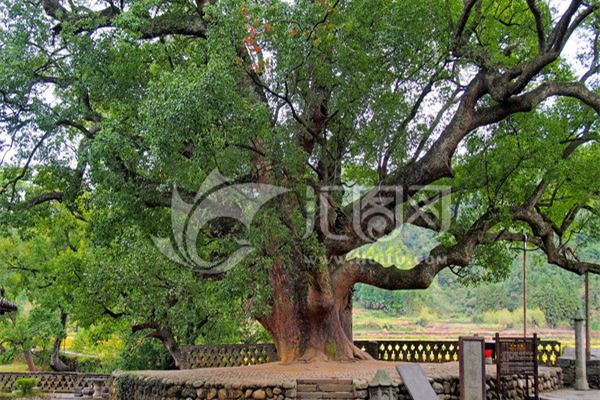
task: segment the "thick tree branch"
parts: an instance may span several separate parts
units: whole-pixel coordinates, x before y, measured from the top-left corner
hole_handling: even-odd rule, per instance
[[[63,202],[64,195],[62,192],[54,191],[53,192],[49,192],[41,194],[25,201],[25,202],[21,204],[21,208],[28,209],[47,202],[54,201]]]
[[[154,338],[160,340],[170,354],[177,368],[181,368],[182,356],[180,348],[170,328],[162,326],[160,323],[153,321],[144,323],[135,325],[132,326],[132,332],[134,333],[150,329],[151,330],[146,336],[150,338]]]
[[[535,236],[541,238],[541,248],[546,255],[549,263],[554,264],[566,270],[580,275],[588,272],[596,274],[600,274],[600,265],[593,263],[583,262],[573,257],[569,257],[569,253],[562,248],[557,247],[554,242],[554,230],[550,223],[545,219],[543,215],[533,208],[519,207],[515,207],[511,212],[513,220],[520,221],[527,223],[532,230]]]
[[[398,168],[377,186],[373,188],[360,198],[345,207],[331,222],[330,230],[335,231],[337,226],[344,232],[353,232],[348,224],[355,223],[355,217],[360,219],[361,232],[367,232],[369,220],[361,218],[362,215],[372,215],[370,210],[381,205],[373,203],[370,199],[383,198],[389,200],[385,207],[394,211],[396,206],[407,200],[426,186],[444,177],[452,176],[451,160],[459,144],[466,135],[473,129],[474,107],[477,101],[481,96],[485,88],[482,74],[478,74],[471,81],[462,97],[457,110],[449,124],[442,132],[429,151],[420,159]],[[364,239],[356,235],[350,235],[346,241],[335,240],[331,242],[325,237],[325,243],[331,254],[344,254],[357,247],[366,243]],[[388,234],[397,227],[396,221],[392,221],[379,231],[378,237],[369,238],[373,240]],[[399,190],[401,195],[399,199]]]
[[[569,25],[582,2],[573,1],[569,9],[563,16],[551,34],[552,41],[560,41],[561,45],[538,55],[531,61],[512,69],[505,73],[489,72],[481,72],[472,79],[463,96],[454,117],[431,148],[422,159],[403,166],[385,179],[381,184],[400,186],[403,191],[404,201],[420,190],[419,186],[427,185],[441,178],[452,176],[451,160],[459,144],[468,133],[479,127],[498,122],[516,113],[529,111],[546,99],[553,96],[564,96],[576,98],[591,107],[600,115],[600,98],[581,82],[547,82],[524,94],[517,96],[512,95],[518,93],[546,66],[557,59],[570,26],[574,29],[591,13],[590,7],[580,14],[573,23]],[[350,247],[365,244],[353,237],[344,247],[337,243],[333,246],[328,246],[334,253],[347,251]],[[475,109],[476,104],[487,92],[499,103],[493,106]],[[347,217],[357,210],[366,215],[367,211],[355,202],[345,208],[343,219],[353,220]],[[374,191],[386,196],[385,190],[377,186],[358,201],[363,202],[365,198],[374,197]],[[381,236],[389,233],[395,227],[390,224],[386,229],[381,229]],[[393,209],[398,204],[391,202],[388,208]]]
[[[453,51],[456,56],[460,55],[460,48],[462,44],[464,32],[469,19],[473,8],[478,0],[464,0],[464,8],[455,30],[454,37]]]
[[[571,97],[579,100],[592,108],[600,115],[600,97],[590,90],[583,84],[579,82],[548,82],[540,85],[536,88],[522,95],[513,97],[505,101],[495,105],[477,110],[474,122],[474,127],[479,127],[498,122],[513,114],[530,111],[536,106],[548,98],[555,96]]]
[[[66,10],[59,0],[42,0],[42,6],[47,15],[59,22],[53,29],[55,33],[60,33],[63,29],[63,24],[68,23],[75,28],[74,34],[93,32],[98,29],[112,27],[115,19],[124,11],[114,5],[98,11],[83,8],[85,13]],[[203,11],[206,1],[202,1],[194,7],[188,15],[180,15],[162,14],[153,18],[147,16],[146,23],[139,27],[138,34],[145,39],[151,39],[168,35],[184,35],[205,38],[207,27],[203,17]]]
[[[428,257],[409,270],[405,270],[394,267],[387,268],[372,260],[360,259],[350,260],[347,264],[335,271],[333,279],[338,281],[340,285],[352,285],[359,282],[385,289],[393,290],[406,289],[424,289],[429,287],[437,274],[447,267],[452,266],[464,267],[470,264],[476,246],[486,240],[486,233],[499,222],[500,214],[493,209],[479,217],[468,230],[457,236],[457,244],[447,247],[440,245],[432,249]]]
[[[100,130],[99,126],[95,126],[90,129],[87,128],[83,125],[79,123],[67,119],[63,119],[56,122],[58,126],[72,127],[76,129],[82,133],[85,137],[89,139],[93,139]]]
[[[550,34],[548,42],[548,50],[559,51],[563,47],[566,40],[569,29],[570,24],[573,17],[577,12],[581,5],[582,5],[583,1],[579,0],[572,0],[569,6],[558,22],[553,30]]]
[[[540,9],[536,1],[537,0],[527,0],[528,6],[531,12],[534,17],[535,21],[536,30],[538,38],[538,46],[540,51],[544,50],[546,45],[545,42],[545,35],[544,24],[542,18],[542,14]]]

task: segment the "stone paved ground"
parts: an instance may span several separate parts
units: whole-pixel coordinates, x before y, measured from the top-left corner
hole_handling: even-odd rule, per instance
[[[171,379],[175,382],[180,383],[199,380],[205,382],[247,384],[279,384],[285,381],[316,378],[324,379],[333,378],[348,378],[356,380],[371,380],[378,369],[386,369],[393,381],[400,382],[400,378],[394,368],[398,363],[379,361],[361,361],[359,362],[333,362],[297,363],[286,365],[278,363],[271,363],[245,367],[219,368],[211,368],[176,371],[145,371],[127,372],[127,374]],[[425,374],[432,378],[453,376],[458,377],[458,362],[441,364],[421,364]],[[495,377],[495,366],[488,366],[487,374]]]
[[[587,391],[563,390],[559,390],[561,391],[551,392],[546,394],[540,395],[540,400],[600,400],[600,391],[596,390]]]

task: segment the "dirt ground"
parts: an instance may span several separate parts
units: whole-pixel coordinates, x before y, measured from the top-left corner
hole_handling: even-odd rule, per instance
[[[298,379],[314,379],[343,378],[357,380],[371,380],[378,369],[385,369],[393,380],[397,382],[401,381],[394,367],[400,364],[382,361],[359,361],[355,362],[335,362],[297,363],[286,365],[278,363],[271,363],[245,367],[221,368],[211,368],[176,371],[143,371],[127,372],[127,374],[134,375],[148,376],[171,379],[176,382],[183,382],[200,380],[206,382],[217,382],[225,384],[231,383],[244,384],[279,384],[286,381],[294,381]],[[445,377],[449,376],[458,377],[458,363],[433,364],[420,364],[429,377]],[[495,366],[488,366],[487,372],[489,376],[495,376]],[[540,372],[545,369],[540,367]]]

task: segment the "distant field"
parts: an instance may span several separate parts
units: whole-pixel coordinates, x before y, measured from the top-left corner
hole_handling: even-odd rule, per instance
[[[522,327],[517,326],[507,329],[498,325],[468,322],[455,318],[447,318],[439,317],[428,322],[426,326],[419,326],[418,321],[419,317],[394,316],[378,311],[355,309],[353,315],[353,327],[354,339],[358,340],[393,339],[449,340],[456,340],[459,336],[478,335],[491,338],[498,332],[505,335],[522,335]],[[569,347],[574,347],[574,334],[572,329],[566,328],[555,329],[530,327],[528,333],[537,333],[542,340],[556,340]],[[596,330],[592,332],[592,346],[600,348],[600,331]]]
[[[506,329],[498,325],[482,323],[475,323],[467,321],[467,317],[429,316],[426,325],[422,320],[423,316],[415,316],[411,317],[390,315],[382,311],[365,310],[356,308],[353,313],[353,331],[355,340],[392,340],[396,339],[415,340],[456,340],[460,336],[478,335],[492,338],[497,331],[504,335],[522,335],[522,327],[516,326],[510,329]],[[542,340],[557,340],[567,347],[574,347],[574,337],[572,329],[566,328],[556,329],[529,327],[529,333],[537,333]],[[0,365],[0,372],[24,372],[28,370],[26,364],[22,362],[17,362],[9,365]],[[600,329],[595,329],[592,333],[592,346],[600,349]],[[73,343],[73,332],[68,337],[66,346],[67,351],[71,350]],[[110,351],[114,346],[107,346],[106,350]]]

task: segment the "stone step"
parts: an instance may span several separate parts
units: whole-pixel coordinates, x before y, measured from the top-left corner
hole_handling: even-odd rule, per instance
[[[299,381],[297,384],[297,388],[296,388],[298,392],[313,392],[317,391],[317,384],[301,384]]]
[[[319,391],[324,392],[353,392],[354,388],[353,384],[343,384],[335,383],[325,384],[326,383],[317,385]]]
[[[297,384],[297,390],[300,394],[300,392],[354,392],[354,386],[345,384],[336,384],[330,383],[332,384],[321,384],[317,385],[313,384],[312,385],[306,384]]]
[[[304,379],[302,380],[297,380],[297,400],[334,399],[355,399],[353,381],[350,379]]]
[[[348,384],[352,384],[354,380],[350,379],[346,379],[328,378],[315,378],[311,379],[298,379],[297,382],[299,384],[314,384],[329,383]]]

